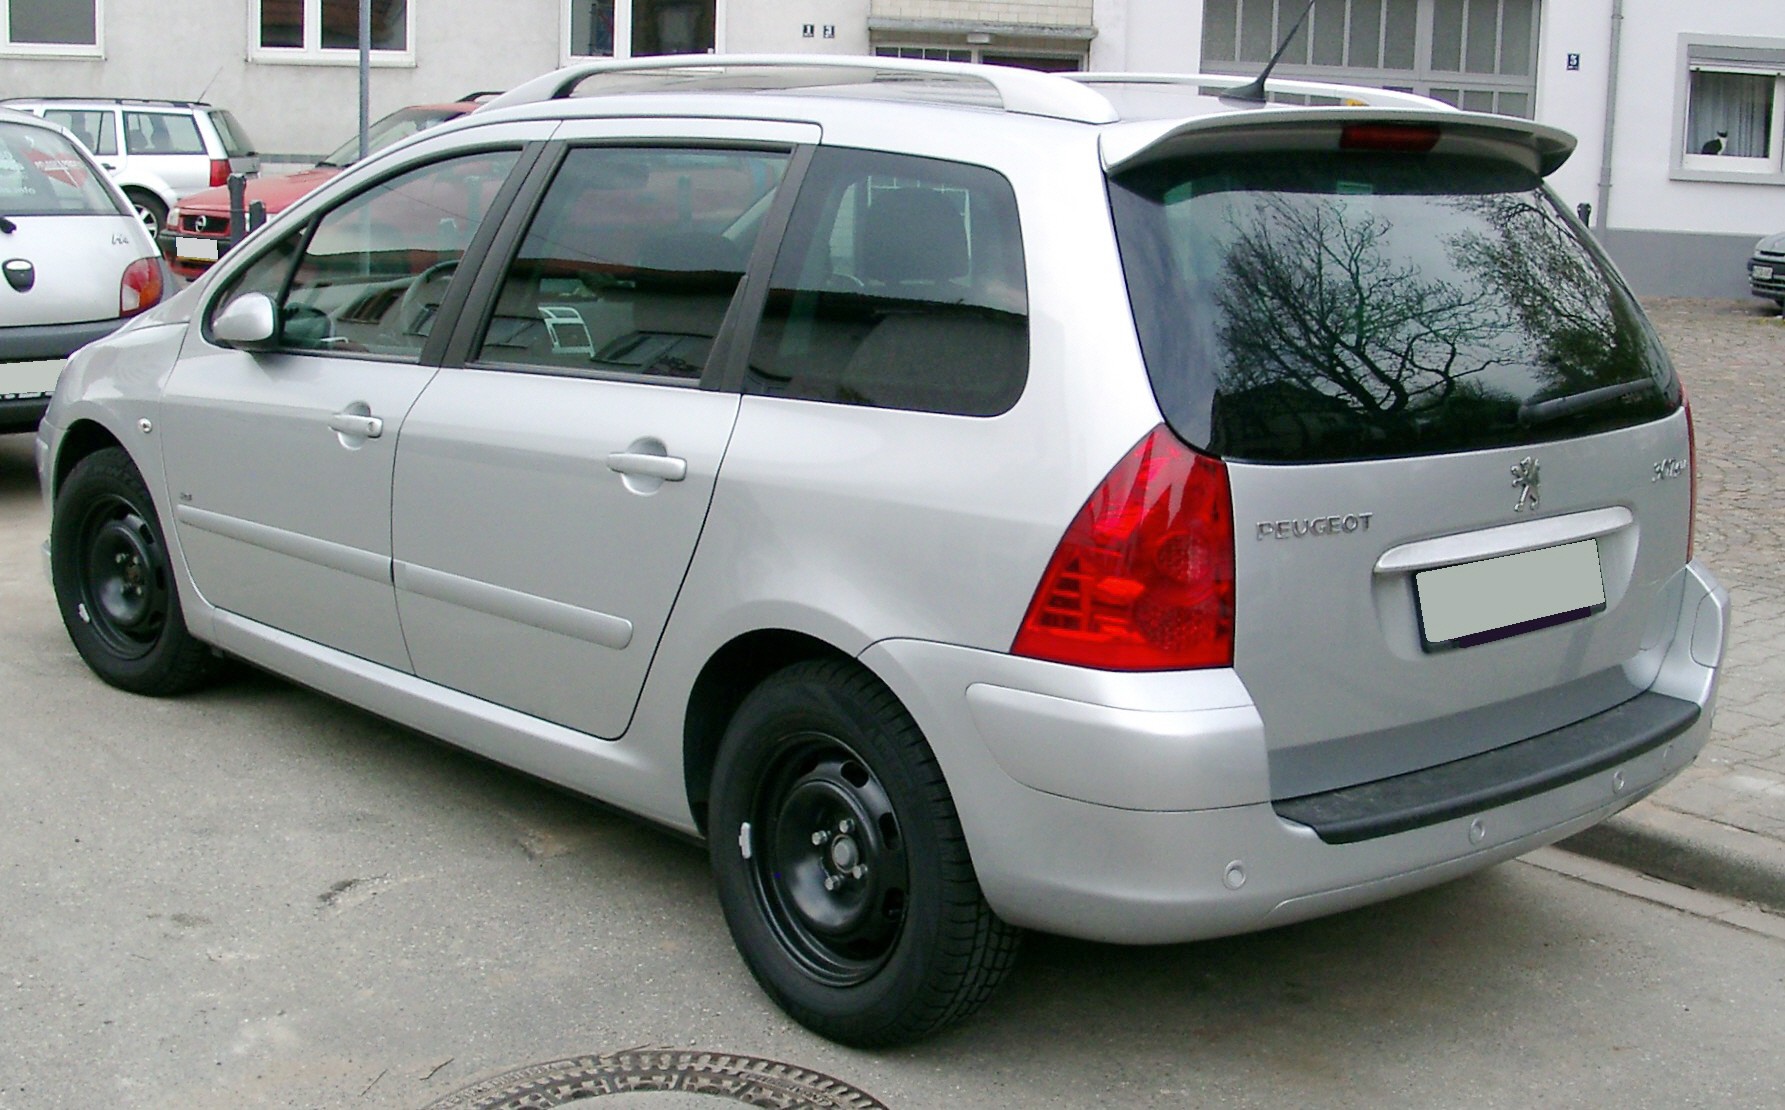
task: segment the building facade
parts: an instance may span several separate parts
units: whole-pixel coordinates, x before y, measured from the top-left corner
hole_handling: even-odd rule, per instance
[[[1785,3],[1765,0],[1318,0],[1276,72],[1412,90],[1469,108],[1535,118],[1577,134],[1580,149],[1551,181],[1568,204],[1579,206],[1640,291],[1735,296],[1745,293],[1742,264],[1754,239],[1785,225]],[[511,0],[498,6],[469,0],[371,0],[373,113],[500,88],[581,58],[692,52],[865,53],[1024,65],[1044,69],[1256,73],[1305,8],[1304,0],[798,0]],[[230,107],[273,161],[310,159],[349,138],[358,116],[358,0],[189,0],[180,4],[128,4],[118,0],[0,0],[0,96],[101,95],[205,99]]]

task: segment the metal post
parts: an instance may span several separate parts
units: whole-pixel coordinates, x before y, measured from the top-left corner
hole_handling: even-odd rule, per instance
[[[247,218],[245,202],[246,176],[240,173],[232,173],[226,179],[229,201],[229,218],[227,242],[232,249],[246,234],[245,223]]]
[[[359,51],[359,157],[363,159],[368,155],[370,116],[370,96],[371,0],[359,0],[359,24],[358,29]]]

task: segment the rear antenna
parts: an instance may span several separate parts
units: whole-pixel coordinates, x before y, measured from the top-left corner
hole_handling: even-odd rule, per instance
[[[1262,71],[1253,81],[1221,94],[1220,99],[1261,105],[1268,103],[1266,92],[1266,82],[1311,12],[1316,0],[1310,0],[1303,11]]]
[[[195,99],[196,102],[202,103],[206,95],[221,73],[224,66],[220,65]]]

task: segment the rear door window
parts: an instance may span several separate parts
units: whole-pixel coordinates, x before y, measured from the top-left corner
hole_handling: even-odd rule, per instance
[[[744,271],[759,229],[786,169],[786,151],[616,147],[580,147],[568,151],[504,276],[476,357],[480,363],[590,376],[641,375],[657,379],[695,381],[701,376]]]
[[[1130,296],[1153,389],[1170,424],[1186,441],[1222,456],[1259,461],[1338,461],[1477,449],[1594,433],[1662,417],[1676,409],[1680,398],[1670,362],[1642,313],[1607,261],[1530,170],[1504,162],[1440,155],[1299,152],[1186,160],[1149,166],[1111,181],[1111,198]]]
[[[190,115],[158,112],[126,112],[124,116],[126,150],[128,154],[203,155],[207,153],[195,120]]]
[[[1005,412],[1022,393],[1028,365],[1028,317],[1022,246],[1015,199],[1009,182],[991,169],[910,156],[837,148],[818,149],[803,182],[777,262],[744,389],[750,393],[880,407],[983,416]]]

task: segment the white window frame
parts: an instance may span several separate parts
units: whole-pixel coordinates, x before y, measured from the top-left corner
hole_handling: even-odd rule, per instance
[[[11,6],[14,0],[0,0],[0,56],[28,58],[104,58],[104,0],[88,0],[94,8],[94,44],[62,44],[14,43],[10,41],[11,17]]]
[[[247,0],[250,7],[248,57],[250,62],[259,64],[325,66],[357,66],[359,61],[358,48],[323,48],[321,44],[322,0],[303,0],[304,20],[304,45],[300,47],[265,47],[261,45],[261,24],[263,0]],[[373,49],[370,53],[370,66],[382,68],[415,68],[416,13],[420,0],[409,0],[405,5],[405,50]]]
[[[631,59],[632,53],[634,0],[615,0],[614,25],[614,60]],[[580,54],[573,54],[571,49],[572,5],[577,0],[559,0],[560,28],[560,65],[567,65],[588,61],[604,60],[607,56]],[[714,53],[723,53],[726,48],[726,19],[728,0],[714,0]]]
[[[1677,180],[1732,183],[1785,185],[1785,39],[1681,34],[1678,43],[1678,60],[1670,178]],[[1771,76],[1774,82],[1772,112],[1769,128],[1769,155],[1762,158],[1699,154],[1687,151],[1692,75],[1698,72]],[[1778,61],[1749,64],[1692,59],[1694,47],[1713,53],[1718,48],[1736,48],[1777,53]]]

